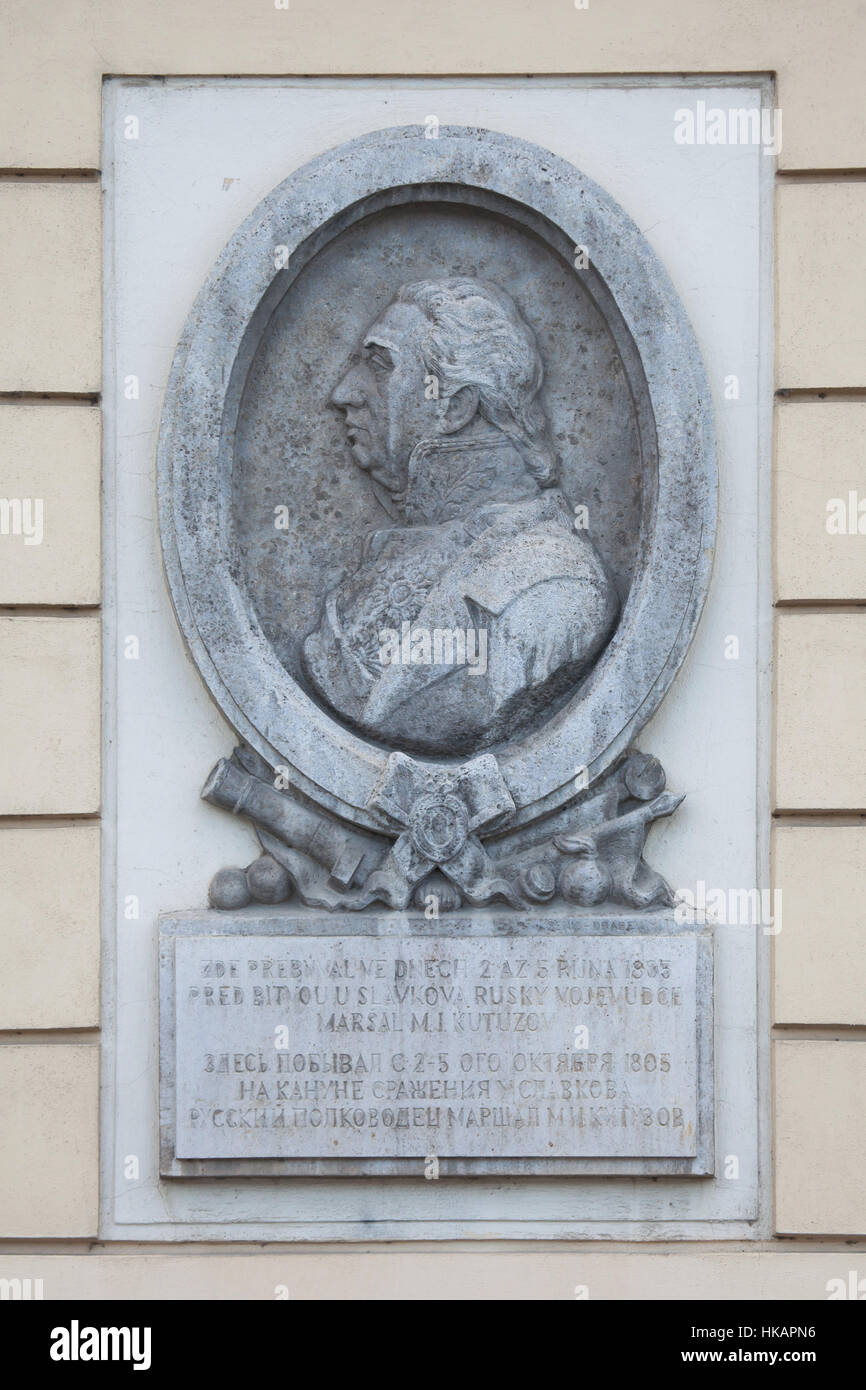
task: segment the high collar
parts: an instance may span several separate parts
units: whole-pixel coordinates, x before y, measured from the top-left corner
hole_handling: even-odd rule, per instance
[[[521,501],[539,496],[540,490],[515,446],[498,431],[464,440],[452,438],[421,441],[410,455],[406,493],[393,499],[407,525],[428,525],[465,517],[474,510],[489,504]]]

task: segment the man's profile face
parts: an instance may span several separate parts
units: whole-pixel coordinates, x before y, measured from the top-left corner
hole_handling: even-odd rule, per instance
[[[350,449],[356,464],[392,494],[405,491],[410,453],[418,443],[439,433],[438,402],[425,396],[425,366],[420,347],[429,326],[426,317],[415,305],[392,302],[365,333],[359,354],[332,392],[331,403],[344,412]]]

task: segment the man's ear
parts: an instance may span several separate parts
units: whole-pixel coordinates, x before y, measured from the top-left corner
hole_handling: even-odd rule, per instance
[[[444,401],[440,416],[440,429],[442,433],[448,434],[457,432],[466,426],[474,417],[478,409],[479,397],[478,387],[464,386],[451,395]]]

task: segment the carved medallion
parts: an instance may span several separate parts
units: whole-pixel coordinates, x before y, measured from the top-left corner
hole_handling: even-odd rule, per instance
[[[599,187],[546,151],[492,131],[442,127],[435,142],[412,128],[378,131],[324,155],[274,189],[229,243],[192,311],[171,375],[160,442],[160,505],[165,562],[178,619],[205,683],[241,739],[235,754],[207,778],[205,798],[254,822],[264,854],[249,870],[222,871],[210,887],[213,906],[236,909],[251,898],[327,908],[408,907],[434,889],[444,906],[569,902],[589,909],[611,901],[644,911],[671,905],[670,888],[642,859],[649,824],[676,809],[659,762],[632,745],[682,664],[709,582],[716,503],[712,430],[699,349],[667,276],[635,226]]]

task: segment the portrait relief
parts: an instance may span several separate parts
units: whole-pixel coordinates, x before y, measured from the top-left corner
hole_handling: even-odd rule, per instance
[[[542,727],[581,692],[620,624],[647,539],[655,485],[628,366],[600,308],[565,255],[496,208],[433,197],[373,210],[332,234],[295,272],[256,335],[239,398],[228,471],[230,516],[245,600],[283,670],[326,718],[376,748],[444,760],[502,747]]]
[[[579,528],[559,486],[559,464],[541,397],[545,369],[533,330],[506,288],[480,278],[460,276],[407,282],[359,337],[356,349],[330,395],[330,404],[341,416],[352,464],[364,474],[391,521],[359,536],[357,563],[324,597],[316,626],[304,639],[302,663],[311,685],[327,706],[354,727],[392,746],[436,754],[467,754],[513,737],[579,682],[612,633],[620,606],[615,586],[590,538]]]
[[[491,132],[441,131],[434,181],[422,136],[408,128],[364,137],[354,148],[371,162],[349,167],[340,148],[276,188],[213,272],[216,288],[191,316],[192,356],[177,355],[177,405],[165,417],[161,444],[165,557],[179,618],[203,675],[241,740],[206,778],[203,799],[253,822],[264,854],[256,865],[215,875],[209,901],[223,909],[296,897],[308,907],[359,911],[423,905],[432,883],[443,910],[503,901],[513,907],[561,899],[588,908],[610,900],[643,911],[671,903],[671,888],[642,858],[649,826],[678,807],[658,760],[631,743],[671,680],[697,621],[710,559],[714,508],[711,438],[686,320],[630,223],[593,184],[563,164],[553,209],[546,179],[554,158]],[[342,200],[324,220],[320,196],[323,167],[337,169]],[[596,266],[574,258],[586,219],[597,218]],[[665,331],[643,352],[638,341],[649,306]],[[503,193],[490,187],[490,149],[503,154]],[[387,162],[402,178],[382,187]]]

